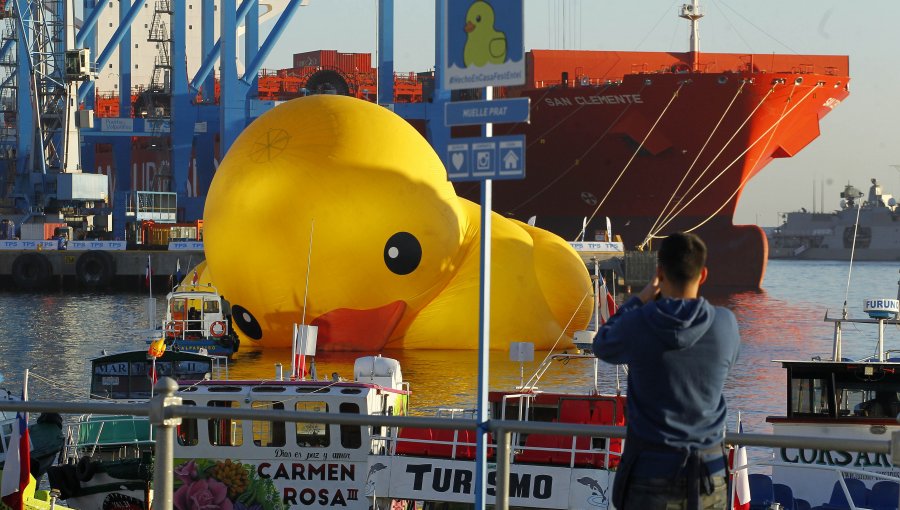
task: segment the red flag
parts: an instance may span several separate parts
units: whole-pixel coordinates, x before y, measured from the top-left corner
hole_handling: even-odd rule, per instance
[[[192,283],[193,287],[197,285],[199,280],[199,276],[196,269],[193,272]]]
[[[27,422],[27,413],[19,412],[14,426],[6,456],[6,460],[0,485],[0,493],[3,503],[15,510],[22,510],[24,506],[23,500],[24,492],[28,485],[30,474],[30,443]],[[27,394],[23,394],[23,400],[27,400]]]
[[[613,297],[609,291],[604,279],[603,279],[601,275],[600,280],[600,318],[600,325],[605,324],[609,317],[616,313],[617,307]]]

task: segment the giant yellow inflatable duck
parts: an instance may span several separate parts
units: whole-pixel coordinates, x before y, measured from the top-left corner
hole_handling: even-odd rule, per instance
[[[494,29],[495,14],[493,7],[483,0],[476,0],[469,8],[466,15],[466,24],[463,29],[468,33],[464,47],[463,60],[466,67],[482,67],[488,64],[503,64],[506,60],[507,50],[506,37],[504,33]]]
[[[383,107],[349,97],[320,95],[288,101],[261,116],[242,132],[219,166],[206,199],[204,239],[209,277],[232,305],[233,325],[248,339],[266,347],[289,347],[294,322],[318,325],[318,350],[469,349],[478,347],[480,206],[456,196],[442,163],[425,139],[406,121]],[[551,233],[493,214],[491,348],[507,350],[510,342],[532,341],[538,349],[570,345],[573,332],[586,326],[592,309],[591,281],[582,261],[566,242]]]

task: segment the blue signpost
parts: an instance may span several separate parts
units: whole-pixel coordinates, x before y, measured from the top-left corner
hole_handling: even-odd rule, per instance
[[[443,39],[437,36],[436,46],[441,49],[436,75],[436,88],[453,90],[485,87],[485,101],[454,103],[445,103],[445,126],[479,124],[484,123],[483,138],[448,139],[446,150],[441,150],[443,144],[434,146],[444,159],[450,180],[481,180],[481,230],[479,324],[479,370],[477,404],[478,430],[476,434],[475,509],[486,509],[487,465],[487,423],[490,417],[488,399],[489,381],[492,179],[525,178],[525,136],[492,137],[492,122],[519,122],[527,120],[528,110],[526,102],[522,119],[522,101],[492,101],[493,86],[524,84],[525,78],[523,0],[488,0],[460,1],[438,0],[439,33],[443,31]]]
[[[530,98],[513,98],[488,101],[461,101],[445,103],[445,126],[475,125],[489,123],[509,123],[528,122],[530,118]]]

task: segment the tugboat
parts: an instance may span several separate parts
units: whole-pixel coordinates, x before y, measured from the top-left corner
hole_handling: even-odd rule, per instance
[[[166,311],[161,330],[156,330],[147,343],[163,336],[169,349],[179,351],[204,352],[210,355],[231,357],[238,351],[240,340],[231,327],[231,316],[230,305],[211,284],[204,285],[180,283],[166,296]]]

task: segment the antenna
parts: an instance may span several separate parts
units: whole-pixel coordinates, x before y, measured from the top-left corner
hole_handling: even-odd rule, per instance
[[[307,302],[308,296],[311,259],[312,246],[314,227],[314,218],[311,223],[307,261],[307,265],[304,295],[303,309],[301,319],[301,324],[305,324],[305,319],[307,307]]]
[[[853,239],[851,247],[850,262],[849,266],[847,283],[842,311],[842,318],[847,319],[847,307],[850,283],[852,272],[852,268],[855,252],[855,248],[862,202],[860,199],[863,193],[859,192],[857,199],[857,215],[853,232]]]

